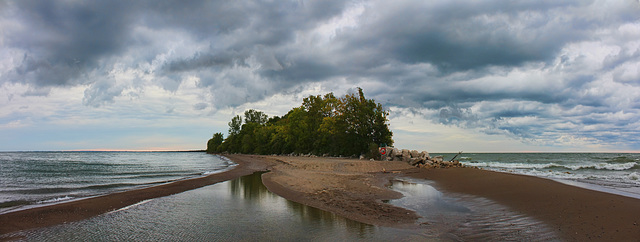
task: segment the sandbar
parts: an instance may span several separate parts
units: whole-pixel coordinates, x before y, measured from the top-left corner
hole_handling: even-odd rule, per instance
[[[433,180],[437,189],[443,192],[468,194],[489,199],[528,216],[536,218],[552,227],[565,241],[599,240],[606,241],[632,241],[640,238],[640,200],[613,194],[585,189],[542,178],[469,168],[429,169],[417,168],[402,162],[374,161],[338,158],[274,156],[242,155],[225,155],[239,165],[230,170],[200,178],[179,181],[152,187],[116,193],[58,204],[13,212],[0,215],[0,235],[16,231],[54,225],[89,218],[149,199],[170,195],[251,174],[257,171],[270,171],[262,175],[263,184],[272,192],[289,200],[328,211],[353,220],[369,224],[402,228],[415,228],[419,217],[414,211],[394,206],[383,201],[399,198],[403,195],[388,188],[391,181],[400,177]]]

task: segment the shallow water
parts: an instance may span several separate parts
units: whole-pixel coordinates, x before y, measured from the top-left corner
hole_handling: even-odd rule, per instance
[[[422,233],[443,239],[457,241],[560,241],[559,235],[549,226],[531,217],[515,212],[507,207],[494,202],[488,199],[464,194],[448,193],[444,194],[433,187],[431,181],[402,178],[402,180],[393,181],[392,189],[401,192],[404,198],[388,201],[393,205],[410,209],[417,212],[422,217],[419,221]]]
[[[270,192],[262,184],[259,173],[170,196],[145,201],[132,206],[86,220],[45,228],[19,232],[9,237],[21,237],[27,241],[152,241],[163,240],[167,241],[252,240],[263,240],[288,241],[309,240],[320,241],[369,240],[386,241],[395,240],[410,241],[439,240],[418,231],[381,227],[361,223],[344,218],[331,213],[289,201]]]

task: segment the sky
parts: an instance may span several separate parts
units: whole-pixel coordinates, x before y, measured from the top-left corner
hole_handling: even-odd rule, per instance
[[[22,1],[0,0],[0,151],[63,150],[170,150],[205,149],[207,140],[216,132],[227,133],[229,119],[249,109],[261,110],[270,116],[281,116],[294,107],[300,106],[304,97],[332,92],[339,97],[363,87],[366,97],[374,99],[390,111],[389,125],[394,134],[394,147],[440,152],[640,152],[640,3],[636,0],[597,1],[529,0],[514,1],[472,0],[415,0],[225,1],[78,1],[74,0]]]

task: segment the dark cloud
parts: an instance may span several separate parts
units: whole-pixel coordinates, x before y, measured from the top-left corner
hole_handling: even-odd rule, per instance
[[[198,70],[202,69],[217,68],[228,68],[232,67],[236,65],[247,65],[243,62],[248,58],[247,54],[230,51],[226,52],[218,53],[197,53],[193,56],[187,59],[176,60],[167,64],[163,69],[169,73],[174,72],[181,72]]]
[[[550,60],[566,42],[583,36],[582,30],[571,28],[572,23],[562,19],[562,15],[556,16],[556,8],[566,8],[580,3],[548,4],[537,4],[535,9],[531,3],[507,3],[500,1],[484,1],[480,2],[454,1],[443,3],[406,1],[384,3],[378,7],[390,10],[385,12],[371,11],[364,24],[358,31],[341,36],[348,42],[347,49],[366,48],[370,51],[381,52],[380,58],[390,58],[407,63],[417,63],[426,62],[431,63],[446,71],[453,71],[478,68],[495,65],[500,66],[518,66],[526,62]]]
[[[389,106],[429,111],[425,117],[441,124],[452,125],[529,140],[545,140],[546,144],[553,144],[558,137],[552,133],[580,135],[590,140],[610,141],[612,136],[572,129],[608,130],[625,138],[637,133],[638,111],[640,75],[636,68],[640,60],[638,16],[638,3],[634,1],[607,3],[595,1],[415,1],[411,0],[389,1],[118,1],[86,2],[64,1],[7,1],[0,3],[0,26],[3,31],[0,40],[0,83],[19,83],[28,86],[20,95],[46,96],[51,88],[85,85],[83,104],[90,106],[113,105],[119,96],[133,95],[152,84],[174,93],[187,80],[196,80],[196,86],[206,93],[204,102],[192,104],[194,110],[219,109],[262,100],[276,94],[290,94],[309,84],[322,84],[335,92],[361,85],[369,96]],[[620,112],[625,118],[612,119]]]
[[[23,26],[7,31],[8,46],[24,50],[24,58],[15,71],[16,75],[13,81],[26,82],[39,86],[49,86],[72,85],[88,81],[80,79],[85,72],[97,67],[100,58],[116,55],[126,46],[125,36],[131,20],[130,13],[126,7],[128,2],[117,1],[91,2],[34,1],[19,1],[15,2],[18,12],[13,16]]]

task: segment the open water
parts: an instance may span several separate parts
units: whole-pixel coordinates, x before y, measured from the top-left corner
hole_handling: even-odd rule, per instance
[[[206,154],[202,152],[0,152],[0,213],[32,206],[38,206],[75,199],[99,195],[120,191],[156,185],[181,179],[192,178],[226,170],[235,164],[222,157]]]
[[[468,166],[475,166],[484,169],[542,177],[552,179],[572,185],[631,197],[640,198],[640,153],[462,153],[456,159]],[[432,154],[430,156],[443,155],[446,161],[452,158],[457,154]]]

